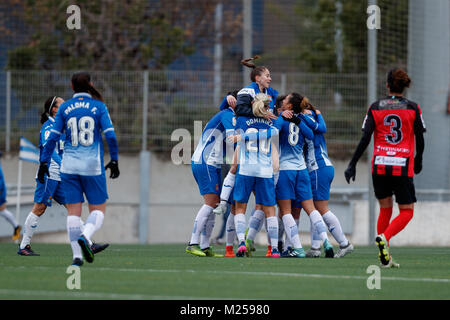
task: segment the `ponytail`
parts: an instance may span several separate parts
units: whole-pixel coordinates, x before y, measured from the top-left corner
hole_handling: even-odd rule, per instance
[[[271,100],[270,96],[267,95],[262,93],[258,93],[255,97],[255,98],[252,105],[252,111],[255,116],[260,117],[265,117],[269,112],[268,110],[269,104]]]
[[[44,110],[42,114],[41,113],[41,117],[40,121],[42,125],[43,124],[49,119],[51,110],[54,105],[55,105],[57,96],[52,96],[47,99],[44,104]]]
[[[83,92],[89,93],[93,98],[101,101],[104,102],[104,100],[102,96],[98,91],[91,83],[91,78],[89,73],[85,72],[78,72],[73,75],[72,78],[71,83],[72,81],[73,88],[76,93]]]
[[[241,59],[241,64],[247,67],[252,69],[250,76],[251,81],[254,82],[256,81],[256,76],[258,76],[260,75],[267,70],[268,70],[268,68],[264,66],[257,66],[253,63],[250,63],[250,61],[252,61],[256,60],[260,58],[260,56],[256,55],[254,57],[242,60]]]

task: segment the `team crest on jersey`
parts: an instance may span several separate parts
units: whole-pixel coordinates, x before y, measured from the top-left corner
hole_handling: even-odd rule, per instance
[[[236,124],[236,120],[237,122],[236,117],[233,117],[232,122],[232,124],[235,128]]]
[[[48,130],[46,130],[44,134],[45,140],[47,140],[50,134],[50,131]]]

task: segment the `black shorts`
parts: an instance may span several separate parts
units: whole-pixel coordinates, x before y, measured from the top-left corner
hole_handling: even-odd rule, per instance
[[[396,202],[399,204],[409,204],[417,202],[415,194],[415,189],[412,177],[399,176],[381,175],[372,175],[373,184],[376,198],[379,199],[383,199],[395,195]]]

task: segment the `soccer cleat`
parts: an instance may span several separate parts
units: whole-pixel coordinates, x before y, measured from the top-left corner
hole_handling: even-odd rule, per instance
[[[234,254],[233,246],[226,246],[225,258],[226,257],[235,257],[235,252]]]
[[[200,248],[198,244],[189,244],[186,248],[186,253],[189,253],[198,256],[205,257],[206,255]]]
[[[266,255],[264,256],[268,257],[271,257],[272,248],[271,245],[268,245]]]
[[[335,254],[334,258],[339,258],[343,257],[348,254],[352,252],[353,252],[354,248],[352,244],[349,242],[348,241],[348,245],[344,247],[339,247],[339,249],[337,253]]]
[[[274,258],[280,258],[280,256],[281,256],[279,251],[278,248],[273,248],[271,252],[271,257]]]
[[[228,209],[228,204],[227,202],[221,201],[218,206],[214,209],[213,208],[213,213],[217,215],[222,215],[226,213]]]
[[[40,256],[40,254],[36,253],[32,250],[30,245],[29,244],[24,247],[26,248],[21,249],[19,244],[19,249],[17,253],[18,254],[24,256]]]
[[[91,250],[93,254],[96,254],[106,249],[109,245],[110,244],[101,244],[93,243],[91,246]]]
[[[379,235],[377,235],[375,241],[378,247],[379,251],[379,258],[382,265],[387,266],[388,266],[389,263],[391,259],[390,257],[388,243],[383,233]]]
[[[247,248],[246,250],[246,245],[244,241],[242,241],[239,246],[237,251],[236,254],[237,257],[242,257],[246,254]]]
[[[21,227],[20,225],[18,226],[14,229],[14,232],[12,236],[12,240],[14,241],[18,240],[20,236]]]
[[[290,253],[291,255],[291,257],[300,258],[305,258],[306,256],[305,252],[303,248],[296,248],[292,249]]]
[[[334,256],[334,254],[333,247],[329,241],[330,240],[325,239],[323,243],[325,253],[325,257],[328,258],[333,258]]]
[[[77,241],[81,248],[83,255],[85,259],[88,263],[92,263],[94,260],[94,255],[92,251],[88,241],[83,234],[78,239]]]
[[[255,251],[254,247],[254,243],[253,240],[247,239],[245,241],[246,248],[246,252],[245,253],[247,257],[250,257],[252,255],[251,252],[251,251]]]
[[[213,251],[212,247],[208,247],[208,248],[201,249],[205,254],[208,257],[224,257],[224,255],[218,254]]]
[[[388,264],[387,265],[383,265],[381,262],[380,264],[382,268],[400,268],[400,265],[393,260],[392,256],[390,256],[390,259]]]
[[[291,253],[293,249],[292,247],[287,247],[287,249],[283,251],[281,251],[281,257],[291,257]]]
[[[82,259],[78,258],[74,258],[72,264],[72,266],[76,266],[80,267],[84,264],[83,263]]]
[[[321,249],[319,248],[313,248],[311,247],[306,253],[306,257],[311,258],[319,258],[321,255]]]

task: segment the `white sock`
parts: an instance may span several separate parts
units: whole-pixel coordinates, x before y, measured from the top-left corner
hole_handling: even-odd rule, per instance
[[[22,240],[20,246],[21,249],[23,249],[28,245],[30,244],[32,238],[35,231],[37,227],[38,223],[40,217],[36,215],[32,212],[30,212],[27,217],[24,224],[24,230]]]
[[[327,230],[324,222],[322,217],[318,211],[314,209],[309,216],[311,222],[319,235],[321,240],[324,241],[324,240],[328,240]]]
[[[216,214],[215,213],[211,212],[206,222],[200,237],[200,248],[203,249],[208,248],[210,245],[210,238],[214,227]]]
[[[322,217],[330,232],[341,247],[344,247],[348,245],[348,240],[342,230],[342,228],[338,219],[331,211],[327,211]]]
[[[226,226],[226,246],[233,246],[235,238],[236,238],[236,232],[234,220],[234,214],[230,213],[227,219]]]
[[[84,226],[83,232],[82,232],[85,237],[89,240],[90,244],[92,243],[91,239],[94,233],[98,231],[102,225],[104,218],[104,214],[102,211],[98,210],[93,210],[89,215]],[[81,218],[80,220],[80,226],[81,224]]]
[[[73,254],[73,259],[78,258],[82,259],[81,247],[79,245],[77,241],[81,234],[81,230],[80,228],[81,224],[80,217],[76,216],[67,216],[67,230]]]
[[[310,223],[310,230],[311,244],[311,248],[318,249],[320,249],[321,245],[321,239],[318,233],[316,228],[314,228],[314,224],[312,223]]]
[[[302,246],[300,240],[297,226],[293,217],[291,213],[283,215],[282,220],[284,227],[284,228],[286,235],[286,240],[290,240],[289,241],[295,249],[302,248]]]
[[[18,227],[18,223],[17,223],[15,218],[11,212],[5,208],[3,211],[0,211],[0,216],[4,217],[14,228]]]
[[[256,235],[261,229],[264,222],[265,216],[264,212],[261,210],[257,210],[255,209],[253,214],[250,218],[249,223],[249,229],[247,235],[247,239],[251,240],[255,240]]]
[[[198,244],[199,244],[200,233],[202,232],[207,220],[209,216],[212,212],[213,208],[205,204],[199,210],[195,219],[192,233],[190,243],[191,245]]]
[[[267,226],[268,233],[270,238],[270,243],[272,247],[273,248],[277,248],[278,244],[278,220],[276,216],[274,216],[266,218]]]
[[[233,189],[235,184],[236,175],[230,172],[229,171],[223,182],[222,188],[220,196],[221,201],[223,200],[228,201],[228,200]]]
[[[234,219],[236,234],[238,238],[238,242],[240,243],[243,241],[245,241],[245,235],[246,223],[245,214],[241,213],[235,215]]]

